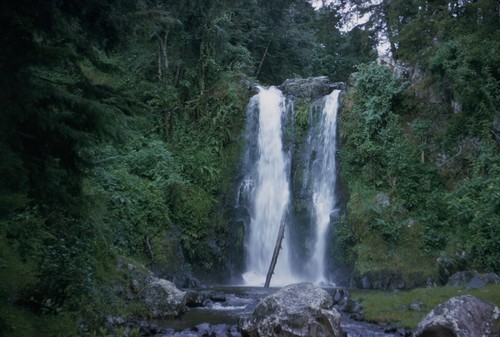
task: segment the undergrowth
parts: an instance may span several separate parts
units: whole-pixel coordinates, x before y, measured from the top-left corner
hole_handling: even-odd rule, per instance
[[[484,287],[475,289],[464,287],[448,287],[426,288],[419,288],[409,291],[400,292],[362,291],[360,290],[352,291],[352,299],[360,301],[364,310],[366,321],[385,322],[393,324],[399,327],[414,329],[424,316],[439,304],[445,302],[453,297],[469,294],[476,297],[494,304],[500,307],[500,285],[488,285]],[[418,304],[422,308],[420,311],[409,309],[412,303]]]

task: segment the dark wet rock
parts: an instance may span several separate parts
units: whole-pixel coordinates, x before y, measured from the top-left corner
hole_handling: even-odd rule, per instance
[[[351,297],[351,294],[347,290],[343,289],[334,289],[332,295],[334,305],[333,305],[335,309],[347,313],[352,318],[356,320],[364,320],[364,316],[363,309],[361,305],[358,301],[354,301]]]
[[[228,335],[231,337],[242,337],[242,335],[240,331],[239,330],[238,326],[234,325],[233,325],[229,327],[228,331]]]
[[[230,326],[223,324],[217,324],[211,326],[210,334],[205,336],[216,337],[241,337],[241,333],[239,332],[237,327],[236,325]]]
[[[226,302],[226,296],[224,294],[220,293],[212,293],[210,299],[214,302]]]
[[[335,89],[345,89],[345,84],[341,82],[331,83],[327,76],[321,76],[319,77],[300,78],[288,79],[286,80],[280,85],[277,87],[284,93],[295,97],[313,100],[322,97],[331,93]]]
[[[192,328],[188,329],[178,332],[174,332],[173,330],[165,331],[156,337],[241,337],[241,334],[238,329],[237,325],[233,325],[219,324],[211,325],[207,323],[202,323]]]
[[[392,326],[389,326],[383,329],[384,333],[394,333],[398,332],[398,329],[397,328]]]
[[[202,288],[203,286],[201,282],[193,276],[186,273],[180,273],[182,274],[177,274],[172,277],[172,283],[174,283],[177,287],[182,289],[191,288]]]
[[[492,304],[470,295],[463,295],[451,299],[439,305],[426,315],[418,325],[413,335],[415,337],[495,337],[500,336],[500,312],[499,308]]]
[[[196,331],[190,330],[188,329],[183,331],[174,333],[171,335],[162,335],[162,337],[166,336],[179,337],[200,337],[200,334]]]
[[[496,273],[492,273],[481,274],[473,269],[472,271],[463,271],[455,273],[451,276],[448,280],[447,286],[467,286],[471,288],[479,288],[484,286],[488,284],[500,284],[500,278]]]
[[[207,290],[198,291],[194,290],[187,290],[187,295],[186,306],[194,308],[195,307],[202,307],[206,306],[211,303],[216,302],[225,302],[227,297],[223,294]]]
[[[464,269],[467,263],[467,255],[463,252],[457,252],[449,256],[447,255],[440,256],[436,261],[439,276],[439,280],[442,285],[445,285],[448,281],[451,275]],[[444,160],[448,160],[445,157]]]
[[[211,328],[209,324],[207,323],[203,323],[198,325],[192,330],[197,332],[202,336],[209,336],[211,332]]]
[[[188,290],[187,293],[186,306],[189,307],[193,308],[198,307],[202,307],[206,305],[206,301],[210,299],[211,293],[210,291],[200,291]]]
[[[141,334],[141,336],[154,336],[161,332],[161,330],[158,326],[158,325],[154,323],[150,323],[146,320],[143,320],[135,324],[130,325],[138,328]]]
[[[395,269],[396,270],[381,270],[369,271],[362,274],[358,273],[354,273],[351,277],[349,288],[369,289],[386,290],[390,291],[397,290],[407,290],[419,287],[435,286],[435,281],[431,278],[420,272],[416,272],[405,274],[399,270]]]
[[[347,290],[341,289],[335,289],[334,288],[332,297],[333,299],[333,304],[336,305],[341,305],[345,303],[349,298],[350,300],[350,294]]]
[[[144,290],[144,301],[150,313],[153,318],[170,318],[179,316],[185,309],[187,298],[187,296],[185,292],[179,290],[172,282],[162,279],[152,277],[149,284],[147,284]]]
[[[380,270],[378,271],[370,271],[363,274],[355,274],[352,279],[351,284],[352,288],[367,289],[395,290],[397,289],[400,290],[405,289],[405,284],[402,273],[396,270]]]
[[[290,285],[281,289],[277,292],[262,299],[257,305],[255,309],[249,318],[242,320],[240,325],[243,336],[256,337],[271,336],[309,336],[313,337],[318,336],[325,336],[338,337],[345,336],[340,324],[340,314],[333,307],[333,299],[326,291],[311,283],[301,283]]]

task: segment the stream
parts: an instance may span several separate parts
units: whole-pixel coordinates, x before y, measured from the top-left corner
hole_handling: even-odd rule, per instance
[[[213,287],[194,290],[202,296],[208,294],[212,299],[205,299],[202,307],[191,307],[179,318],[167,320],[158,320],[152,323],[161,333],[154,335],[158,337],[182,336],[191,337],[207,336],[221,337],[226,336],[233,337],[242,336],[237,327],[240,319],[249,317],[260,299],[280,289],[277,288],[247,287],[236,286],[232,287]],[[389,337],[404,336],[404,332],[388,332],[388,327],[366,322],[353,320],[346,314],[342,313],[342,326],[348,337]]]

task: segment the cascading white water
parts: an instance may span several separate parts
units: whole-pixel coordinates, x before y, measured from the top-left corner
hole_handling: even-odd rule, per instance
[[[334,90],[331,94],[326,97],[323,110],[318,124],[311,129],[310,148],[311,153],[315,152],[315,158],[310,167],[310,178],[312,181],[312,216],[314,227],[314,246],[312,255],[306,267],[308,278],[317,283],[327,283],[325,258],[327,245],[327,236],[332,214],[334,217],[337,213],[335,192],[336,186],[336,153],[337,147],[336,140],[338,101],[340,90]]]
[[[279,90],[273,87],[267,89],[259,88],[259,93],[252,98],[247,108],[246,148],[243,166],[245,170],[239,189],[237,205],[245,225],[245,257],[246,267],[243,277],[246,285],[258,286],[264,284],[277,239],[280,223],[285,220],[287,227],[271,285],[278,286],[300,281],[310,281],[318,283],[332,283],[327,274],[326,260],[330,224],[338,215],[336,195],[336,139],[338,102],[340,91],[336,89],[321,102],[321,109],[313,108],[310,113],[310,129],[301,155],[304,166],[302,184],[302,193],[294,195],[308,204],[310,214],[310,231],[306,230],[309,219],[302,217],[301,229],[292,227],[294,223],[293,216],[289,210],[291,194],[290,182],[291,172],[291,144],[283,141],[283,130],[293,126],[293,111]],[[295,263],[292,269],[291,255],[298,262],[306,263],[304,267]],[[294,243],[290,242],[291,233],[295,236]]]
[[[247,110],[249,125],[247,125],[247,147],[246,160],[247,172],[240,188],[239,202],[245,202],[251,220],[246,229],[246,271],[243,276],[246,285],[263,285],[267,274],[277,237],[280,224],[287,216],[290,195],[289,178],[289,160],[283,150],[282,133],[282,121],[287,110],[284,98],[280,90],[271,86],[269,89],[259,88],[259,93],[252,98]],[[288,236],[285,235],[271,285],[284,285],[294,281],[289,258],[289,247]],[[258,113],[258,121],[253,115]]]

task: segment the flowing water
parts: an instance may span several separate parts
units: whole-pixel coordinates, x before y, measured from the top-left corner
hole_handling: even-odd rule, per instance
[[[245,166],[247,170],[239,191],[238,203],[245,204],[249,217],[246,226],[247,235],[245,244],[246,258],[246,271],[243,276],[246,285],[263,285],[274,249],[280,224],[285,221],[288,214],[290,191],[289,183],[290,169],[289,155],[284,150],[282,136],[284,125],[289,111],[285,99],[280,90],[270,86],[269,90],[261,87],[259,93],[252,98],[247,110],[247,149],[245,155]],[[288,284],[298,280],[293,274],[289,257],[289,251],[290,243],[287,235],[285,237],[271,284],[275,286]]]
[[[336,166],[337,136],[337,122],[338,102],[340,90],[334,90],[331,94],[326,97],[322,111],[317,123],[312,122],[308,138],[306,152],[306,158],[310,159],[306,164],[305,171],[311,181],[312,191],[312,207],[310,207],[311,217],[314,226],[314,246],[312,255],[306,269],[308,279],[317,283],[331,283],[326,274],[326,264],[325,259],[327,244],[328,232],[331,221],[338,216],[338,212],[335,193],[337,172]]]
[[[272,286],[280,286],[299,281],[310,281],[320,284],[333,284],[326,267],[326,254],[330,225],[337,215],[337,203],[335,195],[336,183],[336,139],[338,102],[340,91],[335,89],[330,95],[323,97],[320,110],[310,109],[310,127],[303,151],[304,163],[304,189],[308,190],[307,194],[310,223],[307,236],[313,239],[308,252],[304,251],[305,242],[290,242],[293,220],[289,208],[291,203],[290,180],[292,146],[286,144],[284,134],[293,130],[293,106],[276,87],[259,88],[259,93],[252,98],[247,108],[246,147],[243,166],[245,171],[239,190],[237,206],[245,208],[247,213],[245,221],[245,257],[246,269],[243,275],[244,284],[250,286],[263,285],[275,246],[279,228],[281,221],[286,222],[285,236],[271,283]],[[306,266],[297,267],[292,265],[291,256],[298,257]]]

